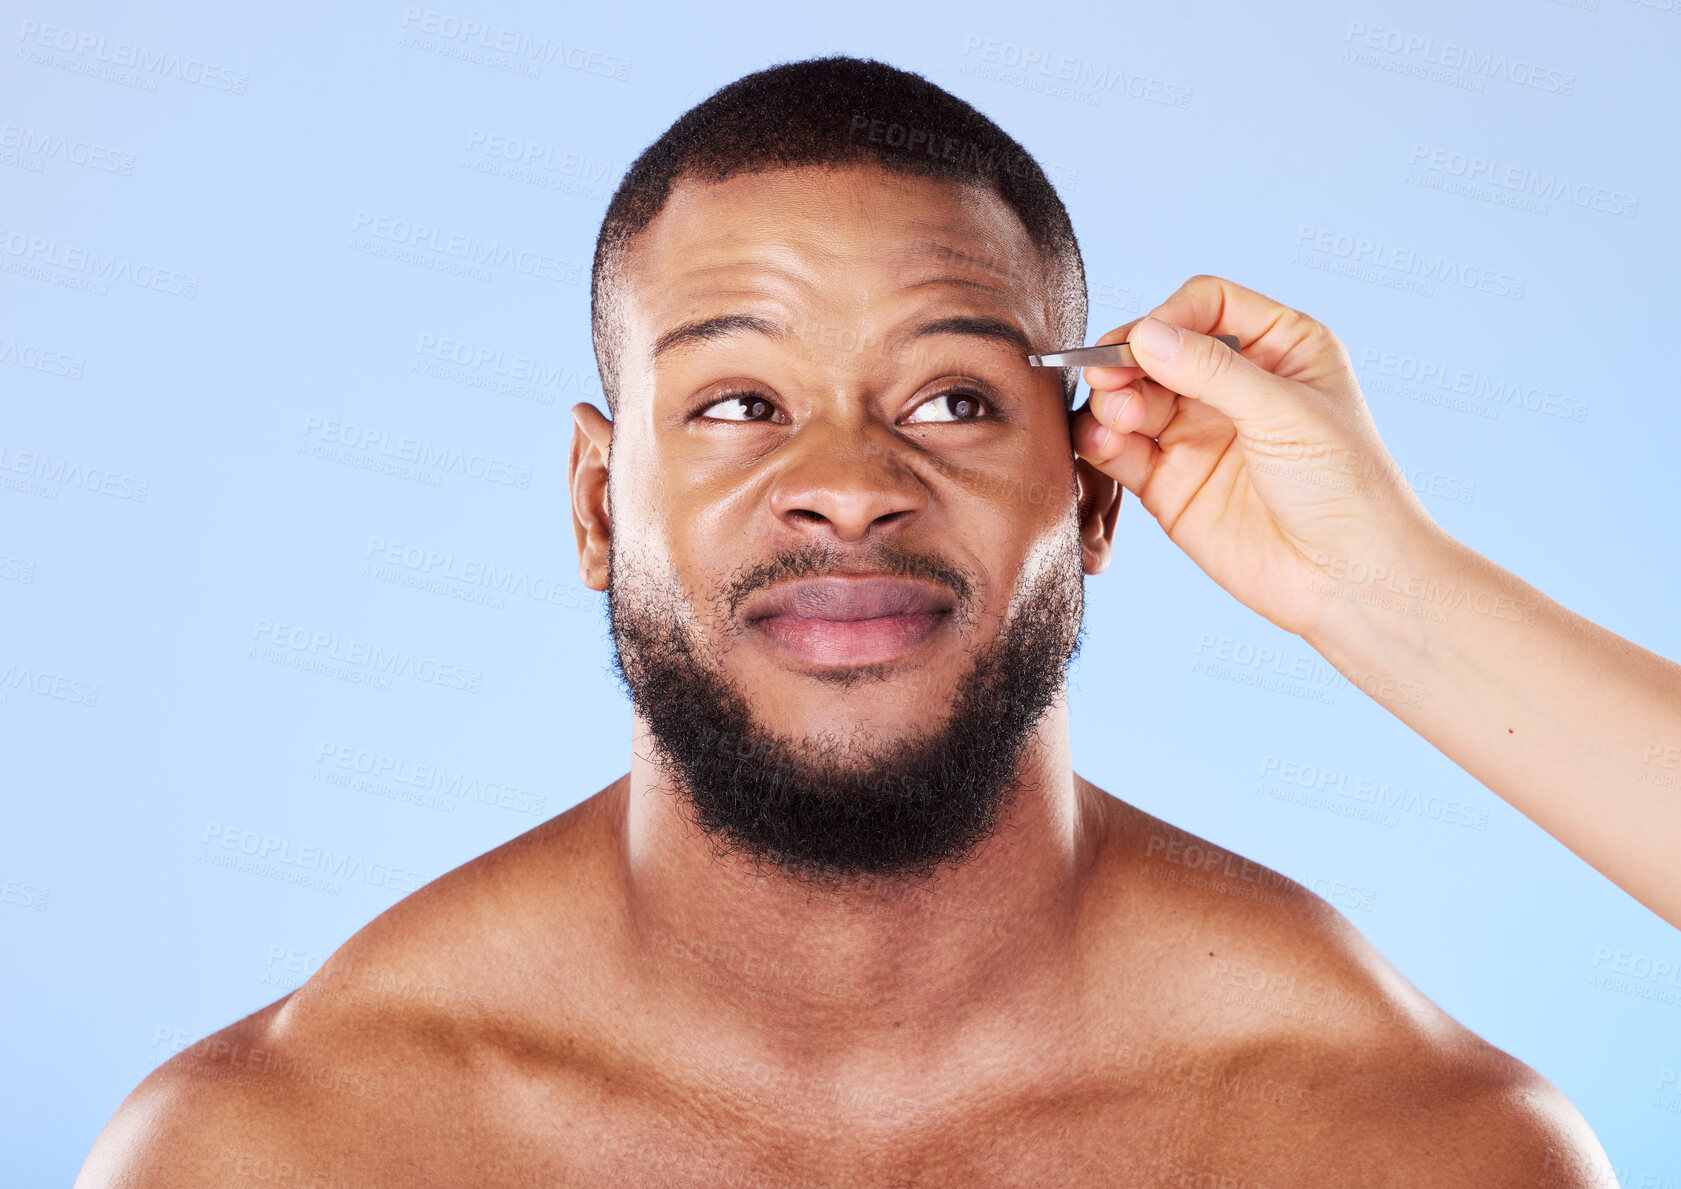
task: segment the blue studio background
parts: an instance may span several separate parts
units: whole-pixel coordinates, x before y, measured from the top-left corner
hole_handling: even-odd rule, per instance
[[[66,1185],[121,1098],[160,1060],[286,992],[357,929],[418,885],[586,798],[628,768],[629,708],[610,676],[602,598],[579,587],[565,475],[573,402],[601,399],[588,333],[588,265],[604,204],[628,162],[677,115],[724,82],[772,62],[837,50],[875,56],[923,73],[988,112],[1038,156],[1070,205],[1093,289],[1090,338],[1149,309],[1196,272],[1222,274],[1321,318],[1345,340],[1384,438],[1444,527],[1580,613],[1665,656],[1681,657],[1673,363],[1681,192],[1681,0],[1305,3],[1272,12],[1233,2],[670,5],[667,10],[460,0],[269,7],[6,1],[0,26],[0,1013],[0,1183]],[[1128,496],[1115,566],[1088,585],[1088,635],[1071,692],[1077,770],[1122,798],[1312,884],[1438,1005],[1563,1088],[1597,1131],[1625,1186],[1681,1186],[1681,975],[1681,938],[1281,633],[1211,584]],[[348,876],[320,879],[305,854],[349,856]],[[374,654],[410,658],[414,677],[381,674]],[[445,461],[396,466],[410,447]]]

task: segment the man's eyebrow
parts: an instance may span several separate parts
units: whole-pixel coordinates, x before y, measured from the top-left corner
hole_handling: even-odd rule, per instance
[[[653,356],[657,359],[663,352],[686,343],[708,341],[742,331],[749,331],[773,337],[780,337],[784,331],[781,326],[766,319],[746,314],[730,314],[682,323],[661,335],[653,345]]]
[[[1025,355],[1033,353],[1034,349],[1023,329],[1003,319],[980,316],[951,316],[919,324],[907,331],[906,338],[916,338],[952,334],[968,335],[995,339],[1007,343]]]

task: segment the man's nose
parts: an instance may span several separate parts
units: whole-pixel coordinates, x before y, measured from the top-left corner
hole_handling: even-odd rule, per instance
[[[783,449],[793,451],[793,456],[777,477],[771,492],[771,508],[780,521],[803,531],[827,527],[839,540],[859,541],[874,527],[912,522],[928,505],[928,490],[913,469],[906,465],[903,444],[881,427],[857,429],[812,425]]]

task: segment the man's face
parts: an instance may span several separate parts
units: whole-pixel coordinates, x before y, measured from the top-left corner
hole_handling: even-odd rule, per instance
[[[961,856],[990,829],[1030,730],[1058,692],[1080,628],[1082,569],[1077,484],[1059,372],[1028,367],[1024,355],[1056,345],[1045,266],[1018,218],[999,198],[978,188],[858,167],[775,171],[677,187],[664,210],[630,246],[617,291],[621,370],[608,493],[611,521],[609,600],[618,659],[641,714],[718,841],[785,866],[830,872],[901,871]]]

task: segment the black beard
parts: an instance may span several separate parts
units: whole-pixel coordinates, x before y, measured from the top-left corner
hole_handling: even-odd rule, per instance
[[[645,722],[692,820],[720,855],[740,854],[801,881],[832,885],[860,875],[904,879],[932,876],[940,866],[963,864],[994,831],[1020,789],[1018,767],[1037,723],[1060,691],[1083,638],[1083,570],[1076,522],[1071,521],[1065,547],[1022,594],[996,639],[978,653],[955,689],[951,714],[933,730],[912,732],[874,748],[844,747],[836,738],[805,739],[772,733],[759,726],[742,691],[692,644],[690,606],[682,596],[620,568],[609,545],[608,611],[614,647],[613,668]],[[739,633],[734,611],[751,590],[785,578],[821,575],[834,570],[840,555],[831,548],[814,546],[792,551],[747,571],[712,602]],[[879,546],[862,557],[873,571],[946,581],[960,597],[951,623],[970,622],[967,578],[937,558]],[[868,677],[886,681],[885,695],[894,696],[892,670],[849,670],[824,679],[843,686]]]

